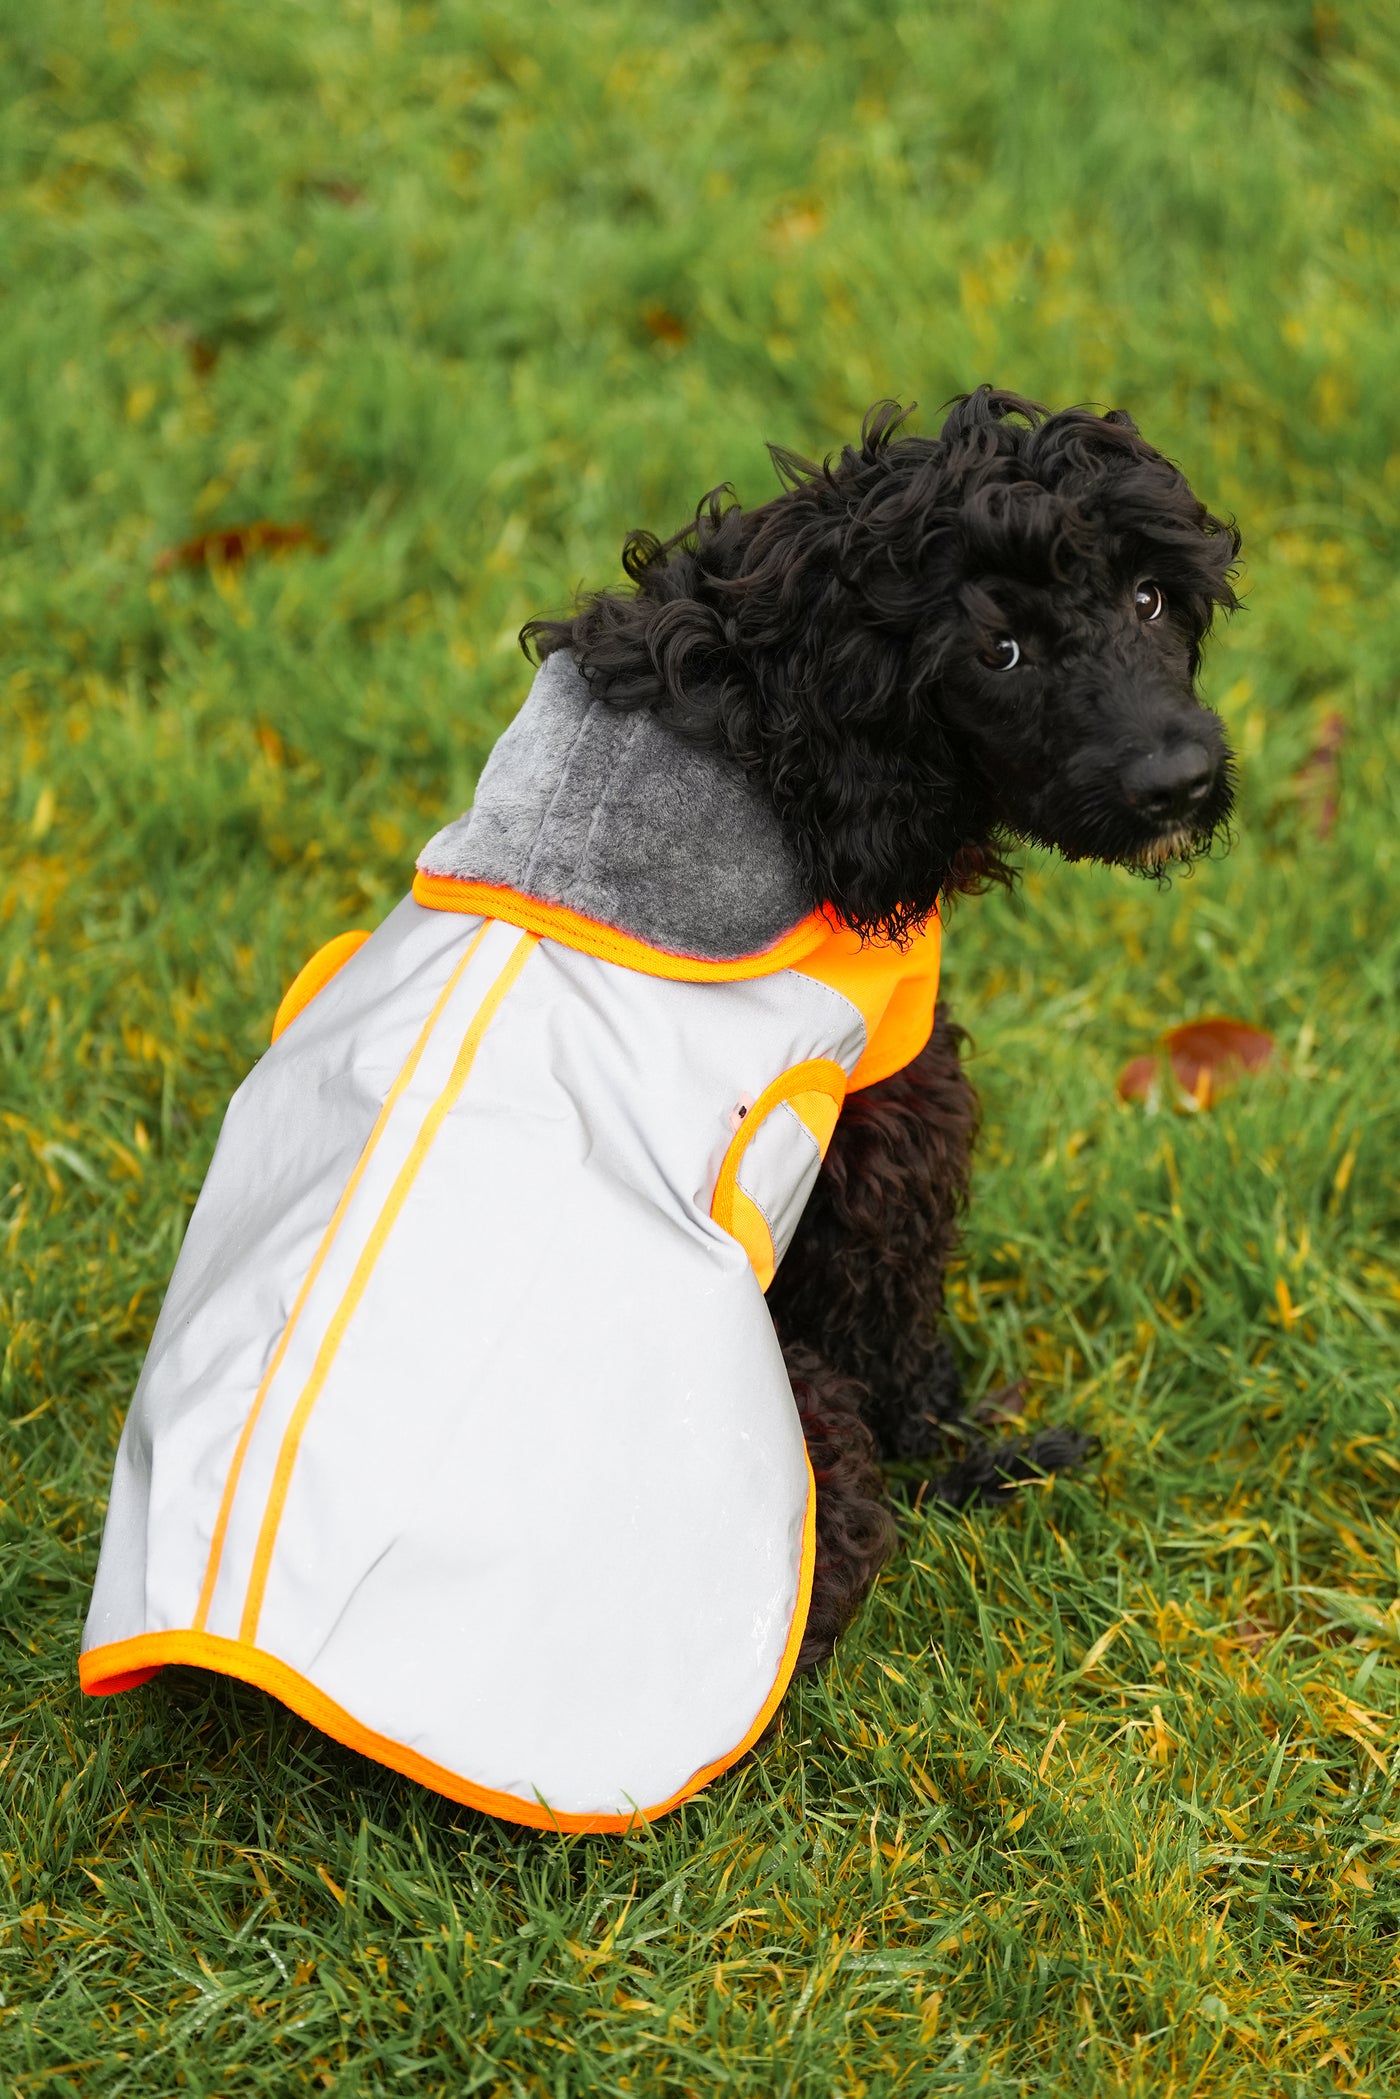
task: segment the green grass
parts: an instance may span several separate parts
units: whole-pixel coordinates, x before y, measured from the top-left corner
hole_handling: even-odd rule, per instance
[[[1382,1],[1092,8],[1077,0],[599,2],[597,6],[13,0],[0,17],[0,595],[4,728],[0,757],[0,1345],[3,1351],[0,2087],[15,2094],[843,2094],[1389,2095],[1400,2087],[1397,1251],[1400,409],[1392,322],[1400,158],[1400,26]],[[80,1698],[74,1665],[119,1421],[229,1092],[260,1048],[280,989],[314,945],[386,911],[527,687],[513,630],[615,568],[625,529],[673,526],[715,481],[766,491],[765,438],[820,452],[880,394],[939,401],[986,376],[1052,399],[1122,403],[1246,531],[1249,601],[1207,669],[1245,762],[1238,846],[1170,890],[1034,861],[1019,895],[960,906],[947,944],[951,1002],[975,1033],[988,1127],[954,1319],[973,1383],[1027,1376],[1037,1411],[1093,1427],[1102,1465],[998,1512],[910,1519],[899,1558],[826,1677],[791,1698],[775,1740],[698,1802],[636,1838],[547,1840],[486,1823],[332,1746],[257,1694],[180,1671],[110,1703]],[[1116,1071],[1170,1023],[1233,1011],[1277,1035],[1276,1068],[1205,1114],[1148,1116],[1115,1101]],[[260,517],[310,524],[324,548],[220,573],[154,571],[157,554],[201,530]],[[1337,827],[1324,839],[1299,771],[1331,712],[1347,723]]]

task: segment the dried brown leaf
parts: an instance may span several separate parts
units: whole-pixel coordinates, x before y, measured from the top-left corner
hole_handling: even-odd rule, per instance
[[[1346,736],[1346,723],[1342,715],[1334,710],[1326,715],[1320,725],[1316,743],[1295,775],[1294,786],[1300,800],[1309,811],[1316,836],[1325,842],[1332,835],[1337,819],[1340,783],[1340,757]]]
[[[296,186],[299,194],[321,196],[346,208],[352,208],[365,201],[366,191],[362,185],[343,177],[332,175],[313,175],[302,178]]]
[[[1243,1075],[1256,1073],[1269,1064],[1275,1045],[1271,1036],[1243,1021],[1224,1016],[1213,1016],[1190,1022],[1169,1031],[1161,1038],[1170,1058],[1173,1073],[1181,1089],[1202,1108]]]
[[[649,334],[656,340],[678,348],[685,344],[689,337],[689,332],[684,321],[672,311],[653,302],[642,309],[643,322]]]
[[[1244,1021],[1224,1016],[1208,1016],[1167,1031],[1160,1039],[1159,1051],[1130,1059],[1121,1072],[1115,1087],[1120,1100],[1142,1102],[1150,1112],[1160,1107],[1169,1095],[1178,1109],[1203,1109],[1245,1075],[1261,1071],[1273,1056],[1274,1038]]]
[[[158,554],[154,566],[157,573],[167,573],[175,569],[237,565],[254,556],[277,556],[300,548],[319,552],[324,544],[306,524],[281,525],[266,519],[207,532]]]
[[[1116,1089],[1119,1097],[1125,1101],[1136,1100],[1150,1102],[1154,1096],[1160,1097],[1161,1077],[1160,1060],[1156,1054],[1136,1056],[1125,1066],[1118,1079]]]

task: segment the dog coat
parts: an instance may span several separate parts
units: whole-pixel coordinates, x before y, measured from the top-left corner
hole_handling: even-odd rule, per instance
[[[555,654],[486,766],[473,809],[428,844],[410,895],[372,935],[343,935],[308,964],[279,1009],[272,1045],[233,1097],[122,1435],[80,1669],[85,1691],[119,1692],[175,1662],[259,1684],[331,1736],[459,1801],[537,1827],[620,1830],[683,1801],[749,1749],[779,1705],[802,1639],[814,1560],[815,1488],[764,1292],[794,1232],[847,1092],[901,1068],[929,1036],[939,966],[937,925],[904,949],[862,944],[804,896],[772,812],[732,764],[681,743],[652,716],[594,704],[571,657]]]

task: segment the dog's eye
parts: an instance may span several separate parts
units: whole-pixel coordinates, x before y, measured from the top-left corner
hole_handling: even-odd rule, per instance
[[[1165,601],[1162,589],[1154,582],[1146,580],[1137,585],[1134,599],[1137,616],[1143,621],[1156,621],[1164,611]]]
[[[981,661],[988,668],[999,671],[1006,671],[1015,667],[1021,659],[1021,651],[1018,643],[1010,637],[1004,637],[981,653]]]

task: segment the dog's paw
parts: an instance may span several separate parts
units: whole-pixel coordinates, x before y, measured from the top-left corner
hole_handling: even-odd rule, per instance
[[[1094,1455],[1099,1447],[1097,1438],[1058,1424],[1041,1429],[1030,1435],[994,1443],[978,1442],[971,1445],[960,1459],[942,1474],[918,1483],[916,1490],[903,1489],[918,1505],[931,1500],[952,1509],[1006,1498],[1022,1484],[1058,1471],[1074,1469]]]

